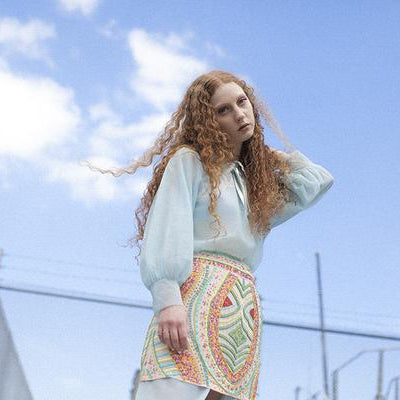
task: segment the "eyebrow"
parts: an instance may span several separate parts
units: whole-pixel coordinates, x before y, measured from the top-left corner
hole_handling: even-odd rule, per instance
[[[230,103],[222,103],[217,105],[216,104],[215,108],[218,108],[225,105],[227,105]],[[243,93],[239,95],[238,95],[236,99],[237,102],[239,99],[239,98],[243,97],[243,96],[247,98],[247,96]]]

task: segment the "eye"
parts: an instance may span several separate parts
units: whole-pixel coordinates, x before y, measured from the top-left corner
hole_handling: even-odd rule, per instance
[[[247,101],[247,98],[245,97],[243,97],[239,99],[239,102],[242,102]]]
[[[218,111],[219,114],[222,114],[224,111],[225,110],[227,109],[226,105],[225,107],[221,107]]]

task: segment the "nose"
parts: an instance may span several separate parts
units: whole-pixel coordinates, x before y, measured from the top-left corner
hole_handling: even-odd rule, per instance
[[[244,110],[241,108],[236,106],[235,109],[235,114],[237,121],[239,121],[243,120],[243,119],[245,115]]]

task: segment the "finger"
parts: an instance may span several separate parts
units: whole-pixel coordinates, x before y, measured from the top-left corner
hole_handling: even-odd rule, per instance
[[[188,345],[188,333],[186,327],[182,327],[182,328],[178,330],[178,334],[179,338],[180,346],[182,350],[187,350],[189,346]]]
[[[162,328],[160,324],[158,325],[158,329],[157,333],[161,341],[162,337],[162,332],[163,334],[162,329]]]
[[[163,334],[162,338],[162,342],[165,344],[169,347],[173,346],[172,345],[170,337],[170,334],[168,329],[164,329],[162,333]]]
[[[178,332],[176,328],[170,328],[170,336],[172,344],[173,349],[178,350],[176,351],[181,351],[181,347],[179,341]]]
[[[169,332],[167,328],[161,327],[159,337],[161,341],[162,342],[167,345],[170,346],[170,343]]]
[[[171,335],[169,331],[168,334],[166,336],[166,344],[167,344],[169,348],[173,350],[173,345],[171,339]]]
[[[166,324],[160,323],[158,323],[158,335],[163,342],[163,339],[165,335],[165,333],[168,333],[168,331],[165,325]]]

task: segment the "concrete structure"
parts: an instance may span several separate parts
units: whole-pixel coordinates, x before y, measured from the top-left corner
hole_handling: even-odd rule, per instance
[[[0,400],[34,400],[28,386],[11,334],[0,299]]]

